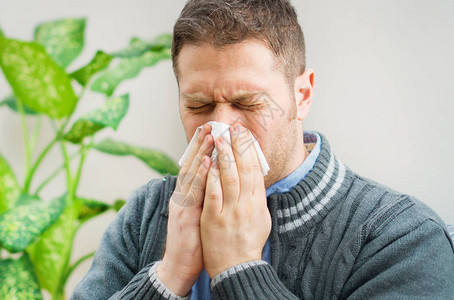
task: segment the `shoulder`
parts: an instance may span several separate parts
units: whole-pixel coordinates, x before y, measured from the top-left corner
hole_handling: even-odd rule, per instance
[[[427,205],[412,195],[401,193],[370,179],[354,174],[354,180],[351,193],[353,197],[348,197],[345,205],[350,206],[349,211],[349,219],[354,227],[361,229],[360,236],[364,243],[377,239],[388,239],[389,241],[398,239],[409,234],[413,236],[417,233],[420,237],[436,234],[442,239],[449,243],[452,249],[454,248],[445,224],[439,216]]]
[[[447,295],[451,295],[454,271],[454,247],[445,225],[439,216],[428,206],[413,196],[398,192],[390,188],[371,180],[355,174],[352,185],[344,201],[340,206],[339,218],[335,228],[339,240],[337,256],[337,277],[343,279],[342,288],[342,297],[365,298],[392,298],[401,297],[410,298],[416,295],[432,296],[438,299],[445,299]]]
[[[124,215],[138,221],[141,218],[148,218],[159,210],[161,212],[165,215],[167,214],[167,202],[175,188],[176,176],[168,175],[162,178],[154,178],[141,185],[131,192],[126,203],[119,213],[124,213]]]

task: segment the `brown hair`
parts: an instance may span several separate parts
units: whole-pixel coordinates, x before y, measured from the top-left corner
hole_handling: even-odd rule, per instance
[[[254,39],[264,42],[274,55],[279,69],[283,72],[289,87],[293,88],[293,84],[296,77],[305,71],[305,46],[303,32],[298,22],[295,10],[288,0],[189,0],[186,4],[174,26],[172,46],[172,59],[174,72],[178,81],[178,55],[184,43],[193,44],[209,43],[220,48],[249,39]]]

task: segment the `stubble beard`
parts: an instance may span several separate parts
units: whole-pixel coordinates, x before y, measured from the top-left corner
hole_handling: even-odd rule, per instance
[[[276,182],[284,178],[293,171],[289,169],[295,157],[297,142],[297,129],[298,123],[296,120],[296,116],[293,109],[291,109],[286,117],[284,117],[281,125],[278,129],[272,136],[272,140],[268,162],[270,169],[268,173],[264,178],[265,186],[266,189]]]

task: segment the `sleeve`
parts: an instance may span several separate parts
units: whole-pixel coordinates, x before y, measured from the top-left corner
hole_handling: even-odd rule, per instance
[[[452,299],[454,295],[454,254],[453,245],[445,227],[434,220],[428,219],[414,229],[404,234],[388,239],[384,238],[369,248],[365,247],[364,251],[358,258],[350,276],[342,290],[341,299]]]
[[[154,202],[159,202],[161,180],[152,180],[151,182],[140,187],[131,194],[126,204],[117,214],[115,218],[104,233],[99,248],[96,253],[92,264],[88,272],[82,280],[76,287],[70,299],[74,300],[99,299],[178,299],[156,278],[151,280],[156,262],[151,263],[139,270],[139,265],[141,250],[139,238],[141,233],[141,222],[143,218],[145,200],[152,201],[156,199],[147,199],[148,184],[156,188],[151,191],[157,194],[151,196],[158,199]],[[145,213],[152,214],[151,210]]]
[[[287,289],[280,280],[271,265],[264,261],[260,260],[256,260],[240,264],[232,267],[215,276],[211,282],[211,289],[215,299],[299,299]]]

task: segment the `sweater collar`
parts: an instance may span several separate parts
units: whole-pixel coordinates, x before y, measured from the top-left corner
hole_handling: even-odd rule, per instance
[[[352,173],[333,153],[327,140],[322,134],[318,133],[321,139],[321,146],[320,153],[312,169],[307,176],[286,193],[278,194],[272,194],[267,197],[268,201],[268,205],[273,221],[273,226],[276,233],[280,235],[285,234],[292,234],[308,229],[324,218],[335,204],[345,195],[352,182]]]

